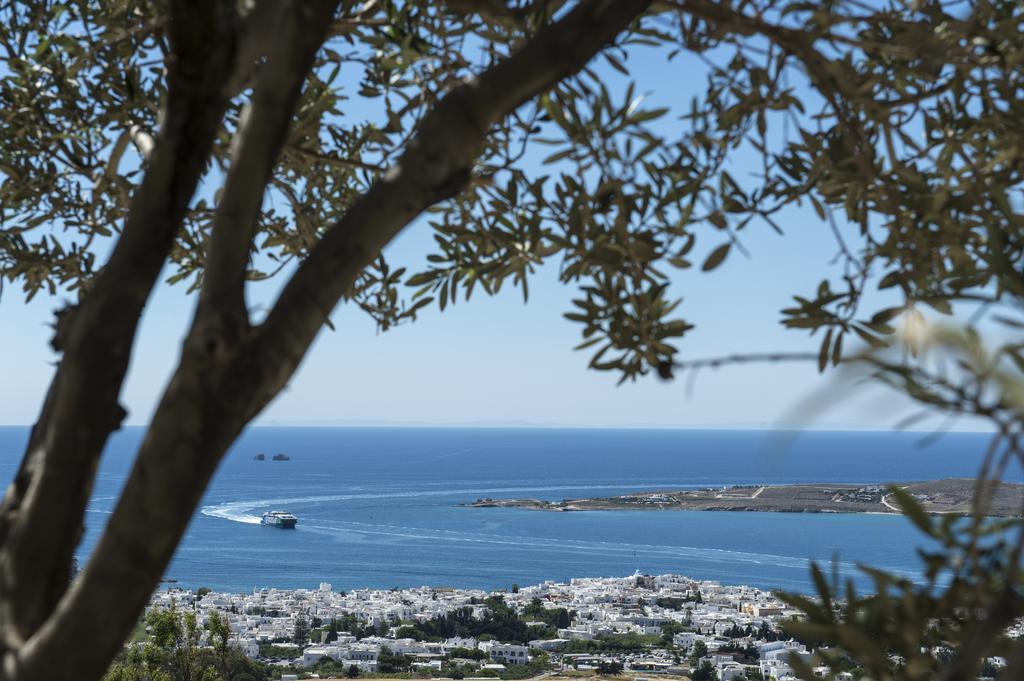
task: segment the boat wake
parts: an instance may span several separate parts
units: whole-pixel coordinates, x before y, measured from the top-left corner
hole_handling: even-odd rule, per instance
[[[206,516],[250,524],[259,523],[259,516],[252,514],[257,509],[266,509],[277,506],[291,506],[366,499],[414,499],[422,497],[470,497],[485,495],[531,492],[563,492],[598,490],[620,490],[631,485],[617,484],[574,484],[530,485],[499,487],[468,487],[463,490],[422,490],[414,492],[384,492],[365,494],[326,495],[306,497],[292,497],[285,499],[255,499],[204,506],[200,511]],[[698,485],[671,484],[672,488]]]
[[[258,506],[265,505],[261,502],[242,501],[208,506],[204,506],[201,510],[202,514],[211,517],[219,518],[246,524],[254,524],[259,525],[261,521],[260,517],[250,512]]]
[[[621,489],[630,485],[613,484],[581,485],[513,486],[500,487],[406,491],[370,493],[356,493],[253,500],[243,500],[203,506],[200,512],[204,515],[249,524],[258,524],[260,519],[251,512],[257,509],[284,506],[292,506],[304,504],[353,500],[461,496],[469,497],[487,494],[562,491],[579,491],[609,489]],[[673,489],[691,485],[673,484]]]

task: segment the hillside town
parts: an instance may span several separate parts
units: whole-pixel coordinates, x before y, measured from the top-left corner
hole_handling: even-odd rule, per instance
[[[326,582],[314,590],[255,589],[251,595],[172,589],[154,594],[149,609],[194,609],[198,623],[221,617],[230,627],[230,641],[251,658],[281,666],[283,678],[306,678],[329,662],[348,677],[387,672],[410,672],[415,676],[461,678],[523,678],[554,670],[589,670],[605,673],[684,675],[696,679],[785,679],[794,677],[793,658],[811,661],[811,650],[782,634],[778,622],[796,615],[771,593],[747,586],[733,586],[671,574],[654,576],[638,574],[622,578],[584,578],[519,587],[500,592],[426,587],[409,589],[336,591]]]

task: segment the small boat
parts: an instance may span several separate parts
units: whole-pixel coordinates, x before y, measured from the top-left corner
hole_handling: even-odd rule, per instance
[[[297,522],[297,517],[286,511],[271,511],[263,514],[261,521],[262,525],[270,526],[285,529],[295,529]]]

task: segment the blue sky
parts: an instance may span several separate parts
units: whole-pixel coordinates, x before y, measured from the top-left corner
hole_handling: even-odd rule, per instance
[[[444,311],[428,308],[418,321],[379,335],[370,319],[355,308],[340,306],[333,317],[337,330],[323,330],[291,384],[257,421],[264,424],[422,423],[426,424],[527,423],[542,425],[692,427],[770,427],[796,424],[820,428],[886,428],[906,412],[907,405],[878,388],[850,392],[809,365],[753,365],[702,372],[690,392],[683,381],[663,382],[653,377],[617,387],[615,375],[587,370],[587,354],[573,351],[579,328],[561,317],[574,291],[559,284],[550,269],[537,274],[527,305],[517,290],[507,289],[493,299],[478,295]],[[698,325],[680,344],[683,359],[739,352],[814,350],[817,344],[804,333],[782,329],[777,319],[792,294],[805,291],[829,271],[834,244],[828,230],[812,215],[798,215],[786,225],[785,238],[764,229],[753,231],[745,241],[752,257],[735,254],[712,274],[690,271],[675,275],[674,290],[685,298],[680,313]],[[0,303],[0,376],[0,424],[32,423],[52,372],[53,354],[48,347],[50,313],[59,302],[41,296],[26,305],[11,286]],[[146,310],[123,398],[133,424],[145,423],[173,367],[194,304],[183,288],[162,286]],[[431,240],[425,225],[414,225],[389,249],[395,262],[420,262]],[[812,416],[800,407],[809,399],[819,404],[824,396],[840,398],[834,407]],[[276,284],[255,289],[252,304],[269,304]]]
[[[662,382],[653,377],[616,387],[616,376],[587,370],[588,354],[571,351],[578,342],[578,327],[562,318],[574,291],[558,284],[552,267],[531,280],[529,304],[524,304],[519,291],[508,288],[492,299],[477,293],[469,305],[462,302],[442,313],[433,307],[423,311],[418,322],[378,335],[371,320],[354,308],[342,306],[334,314],[335,331],[324,330],[291,383],[257,421],[263,424],[335,424],[352,423],[483,424],[516,423],[581,426],[744,427],[888,428],[907,413],[910,405],[880,388],[851,390],[809,365],[753,365],[703,372],[689,392],[685,381]],[[818,343],[801,331],[785,331],[778,322],[780,309],[789,305],[792,294],[810,293],[821,279],[837,271],[831,264],[837,246],[827,226],[809,209],[786,213],[783,238],[763,226],[754,227],[742,237],[750,258],[735,251],[714,273],[675,272],[673,291],[685,299],[678,313],[698,326],[680,342],[681,359],[717,356],[734,352],[815,351]],[[33,422],[53,370],[48,323],[60,300],[40,296],[27,305],[14,286],[7,285],[0,302],[0,424],[24,424]],[[146,311],[122,400],[133,424],[145,424],[174,366],[193,305],[183,286],[159,288]],[[632,62],[648,107],[683,104],[702,84],[688,64],[663,62],[663,55],[636,54]],[[387,251],[392,264],[419,265],[433,242],[425,224],[413,224]],[[268,306],[281,279],[255,287],[249,296],[253,306]],[[704,252],[721,243],[720,235],[699,242]],[[626,82],[605,66],[615,89]],[[834,403],[812,415],[804,407]]]

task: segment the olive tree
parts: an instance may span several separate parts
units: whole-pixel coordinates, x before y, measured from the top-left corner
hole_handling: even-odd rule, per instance
[[[725,0],[451,0],[447,2],[314,0],[11,0],[0,4],[0,278],[26,292],[74,297],[55,317],[52,345],[60,360],[0,515],[0,679],[93,679],[102,676],[153,591],[218,463],[240,432],[283,389],[339,301],[364,309],[383,330],[414,319],[420,309],[516,285],[526,296],[531,274],[547,262],[580,294],[565,316],[578,325],[593,368],[633,381],[653,372],[665,377],[729,362],[807,358],[774,354],[694,360],[676,351],[689,329],[670,287],[672,269],[714,269],[743,245],[750,229],[784,230],[794,205],[812,211],[835,237],[841,276],[809,284],[780,315],[783,325],[820,336],[819,367],[862,367],[938,413],[980,415],[999,429],[986,477],[994,477],[1020,454],[1022,256],[1022,11],[1017,2]],[[194,318],[116,508],[80,576],[69,583],[70,566],[104,444],[126,416],[119,399],[141,313],[162,272],[197,294]],[[680,108],[650,108],[636,93],[632,64],[639,53],[656,57],[700,95]],[[381,251],[408,226],[432,231],[437,249],[414,271],[388,265]],[[246,302],[248,282],[279,275],[286,279],[269,311],[253,311]],[[925,327],[921,309],[948,315],[959,302],[978,310],[965,326]],[[1010,555],[998,584],[1016,595],[1020,568]],[[883,288],[896,303],[877,310],[866,291]],[[982,316],[1003,326],[993,342],[977,330]],[[1006,600],[1011,617],[1022,612],[1018,598]]]

